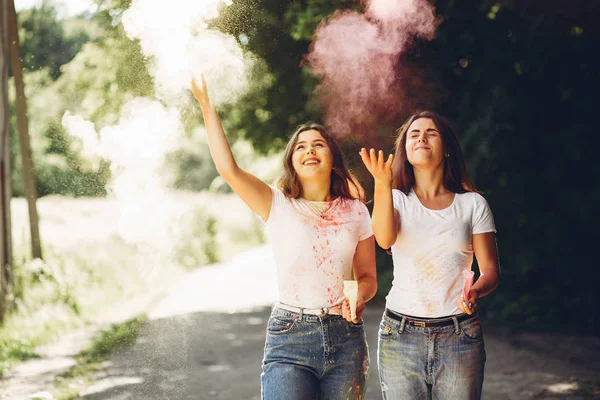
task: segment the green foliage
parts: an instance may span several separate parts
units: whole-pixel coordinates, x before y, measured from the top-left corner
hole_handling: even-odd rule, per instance
[[[167,166],[171,169],[175,171],[175,179],[173,183],[174,188],[178,189],[198,191],[209,187],[215,178],[219,176],[211,157],[205,135],[200,132],[195,131],[184,138],[184,143],[179,150],[172,153],[167,156]]]
[[[91,39],[89,29],[82,24],[70,24],[64,21],[58,21],[56,10],[49,0],[44,0],[40,6],[18,13],[20,29],[19,33],[22,50],[24,68],[29,71],[34,71],[48,67],[54,80],[61,75],[60,67],[73,59],[85,42]],[[66,25],[70,25],[68,29],[64,29]],[[87,24],[93,24],[90,20]]]
[[[273,149],[280,150],[286,142],[287,138],[298,124],[310,119],[318,119],[318,108],[308,100],[314,86],[314,79],[308,74],[304,74],[299,66],[303,55],[306,51],[310,42],[304,38],[295,39],[293,33],[295,20],[287,14],[287,6],[283,3],[274,0],[258,2],[251,0],[237,2],[225,9],[221,18],[215,22],[214,27],[239,38],[243,35],[247,40],[246,48],[266,62],[267,70],[254,71],[253,81],[264,81],[264,86],[259,90],[251,90],[249,94],[238,103],[223,112],[227,125],[228,132],[237,132],[240,136],[250,139],[258,150],[267,153]],[[229,116],[234,113],[236,118],[230,120]]]
[[[597,4],[576,0],[567,8],[554,0],[541,6],[531,2],[499,1],[459,2],[451,0],[435,0],[436,11],[442,22],[433,41],[415,43],[398,64],[414,78],[406,89],[418,106],[435,109],[455,121],[470,171],[491,206],[496,219],[502,274],[500,288],[482,302],[483,316],[505,324],[516,323],[526,328],[596,329],[600,319],[594,280],[580,278],[593,275],[595,262],[591,254],[600,197],[598,169],[595,164],[598,135],[594,135],[595,117],[593,94],[599,91],[597,50],[599,33]],[[101,11],[84,19],[53,22],[51,10],[43,18],[21,15],[22,30],[41,29],[62,39],[55,39],[65,57],[46,55],[49,38],[33,38],[24,32],[23,44],[33,72],[28,72],[32,140],[41,193],[102,194],[102,183],[109,175],[78,159],[77,151],[58,126],[64,111],[69,110],[93,121],[98,129],[114,122],[120,108],[132,96],[152,96],[153,84],[137,42],[125,38],[120,20],[129,0],[98,0]],[[362,7],[360,2],[339,0],[275,1],[242,0],[234,2],[212,26],[236,37],[245,48],[260,58],[252,74],[253,86],[245,98],[220,110],[225,128],[232,138],[246,138],[261,152],[272,155],[281,149],[294,126],[309,119],[320,120],[320,106],[312,95],[316,82],[308,69],[300,65],[317,26],[338,8]],[[176,187],[195,190],[219,183],[204,144],[195,136],[187,150],[172,155],[169,161],[179,169]],[[391,125],[372,127],[378,134],[372,144],[390,150],[393,129],[407,116],[398,115]],[[379,257],[380,292],[390,287],[391,257]],[[18,143],[12,140],[15,192],[19,194]],[[358,162],[355,169],[371,193],[371,181]],[[353,164],[357,143],[342,143]],[[77,30],[85,22],[94,29]],[[80,189],[92,181],[91,190]],[[188,133],[195,127],[187,122]]]
[[[111,352],[123,348],[128,347],[133,345],[146,320],[146,315],[141,315],[124,322],[111,325],[111,327],[102,331],[93,341],[91,345],[80,353],[77,357],[77,364],[57,377],[55,383],[55,388],[54,393],[55,397],[61,400],[69,400],[79,398],[82,390],[89,386],[93,379],[92,374],[102,369],[102,363]]]
[[[15,362],[39,358],[40,356],[32,350],[33,346],[28,340],[13,340],[2,338],[0,338],[0,378]]]
[[[586,94],[600,90],[600,81],[591,74],[598,66],[598,58],[589,50],[597,45],[600,32],[592,17],[592,7],[580,6],[562,16],[557,6],[537,9],[502,3],[478,9],[463,3],[437,1],[438,11],[445,18],[435,40],[421,47],[420,58],[436,66],[439,81],[448,89],[438,109],[456,121],[470,169],[493,210],[498,230],[498,241],[502,271],[500,288],[484,300],[486,312],[499,322],[535,329],[591,329],[599,323],[600,315],[596,306],[595,283],[579,278],[591,273],[594,263],[587,252],[565,250],[591,247],[592,227],[588,222],[598,217],[595,199],[600,199],[600,188],[585,183],[599,180],[594,153],[599,143],[597,135],[589,134],[595,124],[593,106]],[[568,266],[578,267],[578,273],[568,272]]]
[[[102,331],[100,335],[96,337],[91,345],[80,353],[80,357],[87,362],[97,361],[117,349],[130,346],[134,344],[137,336],[147,317],[143,315],[131,319],[123,323],[112,325],[109,329]],[[62,376],[68,376],[68,373]]]
[[[46,2],[40,7],[20,13],[22,44],[27,69],[34,72],[25,73],[30,131],[39,192],[41,196],[52,193],[79,196],[97,196],[106,194],[105,185],[110,176],[108,162],[91,165],[89,161],[82,158],[74,140],[63,130],[61,119],[66,111],[79,115],[95,123],[98,130],[107,125],[114,124],[122,106],[128,100],[137,96],[152,96],[153,84],[137,42],[129,40],[124,34],[120,25],[107,27],[104,23],[101,13],[93,18],[79,17],[66,20],[56,20],[56,11],[50,3]],[[14,96],[11,95],[12,171],[14,195],[19,196],[23,195],[21,163],[14,109]]]
[[[48,144],[45,150],[45,156],[41,158],[38,170],[38,191],[41,196],[48,194],[67,194],[75,197],[84,196],[99,196],[107,194],[105,187],[110,174],[108,162],[102,161],[96,169],[88,166],[86,161],[74,150],[72,145],[73,139],[69,137],[59,120],[50,122],[44,135]]]
[[[179,265],[187,269],[192,269],[202,265],[210,264],[219,261],[219,251],[218,244],[216,240],[217,232],[217,220],[212,216],[198,209],[191,216],[191,223],[187,225],[187,231],[183,233],[184,240],[182,240],[180,245],[176,251],[176,259]]]

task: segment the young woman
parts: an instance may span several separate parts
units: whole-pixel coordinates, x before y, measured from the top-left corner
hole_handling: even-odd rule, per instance
[[[481,324],[476,312],[479,299],[497,288],[499,275],[493,216],[486,201],[476,190],[469,178],[458,141],[449,123],[434,112],[420,112],[412,116],[398,131],[394,155],[385,160],[383,152],[361,150],[360,155],[375,181],[373,227],[376,240],[382,248],[391,249],[393,255],[394,279],[379,332],[378,362],[383,399],[480,399],[482,389],[485,355]],[[480,276],[470,289],[464,283],[463,274],[470,275],[474,254],[478,262]],[[468,289],[466,298],[461,294]]]
[[[201,87],[192,82],[192,90],[202,109],[211,154],[218,172],[249,207],[264,220],[268,230],[277,270],[279,297],[269,318],[261,379],[262,399],[359,399],[363,397],[368,366],[368,351],[361,316],[365,303],[376,294],[375,248],[370,217],[367,209],[361,201],[362,189],[346,167],[340,149],[322,126],[315,124],[301,125],[291,138],[285,151],[283,173],[274,186],[270,186],[243,170],[236,164],[217,113],[212,105],[203,79]],[[351,280],[353,275],[358,282],[357,317],[352,321],[350,306],[343,293],[345,280]]]

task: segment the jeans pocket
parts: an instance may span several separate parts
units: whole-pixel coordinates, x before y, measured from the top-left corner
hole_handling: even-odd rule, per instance
[[[296,323],[297,318],[289,316],[284,316],[278,315],[276,316],[271,316],[268,321],[267,328],[267,332],[270,334],[284,334],[290,332],[294,327]]]
[[[389,323],[384,319],[385,320],[382,320],[380,324],[378,333],[381,338],[387,338],[391,337],[396,329]]]
[[[482,338],[483,332],[481,323],[479,319],[475,319],[464,322],[461,326],[461,333],[467,338],[471,340],[478,340]]]

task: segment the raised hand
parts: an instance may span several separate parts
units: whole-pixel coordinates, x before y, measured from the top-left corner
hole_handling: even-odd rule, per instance
[[[201,83],[199,86],[193,77],[191,83],[192,88],[192,92],[194,96],[202,107],[210,105],[210,100],[206,83],[205,78],[203,74],[201,74]]]
[[[371,174],[374,178],[376,182],[392,182],[392,170],[393,156],[391,153],[386,162],[383,150],[377,152],[371,148],[369,152],[363,147],[359,153],[363,162]]]

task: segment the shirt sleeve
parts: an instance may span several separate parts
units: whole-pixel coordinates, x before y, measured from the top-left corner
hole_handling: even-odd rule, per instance
[[[472,234],[478,234],[492,232],[496,232],[495,224],[492,212],[487,202],[484,197],[478,194],[475,194],[475,207],[473,215],[472,228]]]
[[[372,221],[369,212],[368,208],[361,202],[357,200],[359,204],[358,209],[358,213],[360,217],[360,231],[359,240],[361,241],[373,236]]]
[[[397,189],[393,189],[392,192],[393,208],[400,212],[403,207],[404,201],[404,193]]]
[[[275,219],[280,212],[286,200],[285,196],[281,190],[275,187],[270,185],[272,193],[272,200],[271,207],[268,218],[263,222],[267,223]]]

